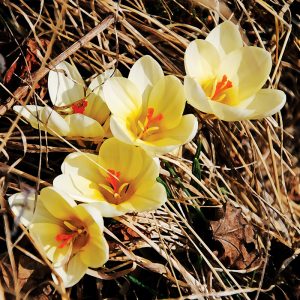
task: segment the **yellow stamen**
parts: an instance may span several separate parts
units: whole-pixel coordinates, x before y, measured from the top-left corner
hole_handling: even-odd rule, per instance
[[[159,126],[157,126],[163,119],[163,114],[159,113],[158,115],[154,116],[154,108],[150,107],[147,110],[147,115],[143,124],[140,120],[137,121],[139,129],[140,129],[140,134],[139,132],[138,137],[140,140],[143,136],[151,134],[159,130]]]
[[[74,231],[78,229],[68,221],[64,221],[63,223],[66,227],[72,231]]]

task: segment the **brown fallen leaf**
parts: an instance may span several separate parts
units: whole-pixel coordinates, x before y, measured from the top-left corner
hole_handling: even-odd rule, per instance
[[[29,39],[26,44],[25,59],[20,59],[23,57],[19,56],[17,58],[8,69],[4,77],[4,83],[9,83],[12,79],[14,73],[18,74],[20,78],[27,80],[30,72],[33,72],[37,70],[40,66],[43,56],[41,53],[39,46],[35,40]],[[49,43],[49,41],[42,39],[40,39],[41,45],[46,49]]]
[[[19,262],[18,269],[18,278],[20,291],[27,282],[34,271],[34,269],[24,266],[20,263]]]
[[[8,69],[6,72],[3,80],[6,84],[10,82],[14,73],[15,73],[17,67],[17,63],[19,59],[19,56],[12,64]]]
[[[124,241],[128,241],[139,238],[139,235],[131,229],[124,225],[117,223],[119,224],[114,224],[109,226],[108,229],[114,233],[116,235],[122,240]]]
[[[136,238],[140,238],[138,234],[136,232],[131,229],[127,227],[128,228],[122,228],[121,231],[122,235],[123,233],[124,241],[126,241],[131,240]]]
[[[13,279],[11,265],[4,261],[5,260],[0,260],[0,274],[3,281],[7,287],[13,287]]]
[[[210,223],[213,234],[213,239],[219,242],[220,246],[217,252],[218,258],[228,267],[239,269],[244,269],[256,266],[261,262],[258,256],[258,246],[255,237],[255,233],[252,224],[249,224],[247,220],[243,216],[240,208],[237,208],[227,202],[225,209],[225,214],[223,218],[217,221],[211,221]]]
[[[47,286],[47,279],[51,280],[50,273],[47,266],[43,265],[23,254],[17,253],[15,256],[17,264],[17,275],[18,285],[19,291],[16,291],[13,279],[13,271],[8,256],[4,256],[0,261],[0,278],[2,278],[2,282],[6,285],[7,289],[24,294],[25,294],[29,291],[35,292],[34,293],[39,296],[45,294],[45,289]],[[41,282],[46,284],[40,285]]]

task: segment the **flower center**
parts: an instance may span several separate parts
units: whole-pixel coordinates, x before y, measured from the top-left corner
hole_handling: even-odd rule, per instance
[[[147,110],[147,114],[145,119],[143,123],[139,120],[138,121],[138,125],[139,131],[138,138],[140,139],[144,137],[152,134],[158,131],[160,122],[163,120],[163,114],[160,113],[155,116],[154,115],[154,108],[150,107]]]
[[[217,82],[213,95],[211,97],[212,100],[216,101],[220,101],[224,99],[225,97],[224,91],[225,93],[225,91],[233,86],[231,81],[229,80],[228,79],[226,75],[223,75],[222,80]]]
[[[112,169],[108,169],[109,174],[106,178],[108,185],[106,184],[99,184],[100,187],[103,188],[104,192],[105,199],[109,202],[115,204],[119,204],[123,202],[128,199],[130,187],[129,183],[127,182],[121,183],[120,178],[121,173]]]
[[[78,101],[77,101],[71,105],[71,107],[73,111],[73,113],[76,113],[83,114],[88,104],[87,100],[84,98],[82,99]]]
[[[63,223],[65,227],[65,231],[62,233],[60,233],[55,236],[55,240],[59,243],[58,248],[63,248],[68,245],[69,245],[74,242],[81,237],[83,237],[87,233],[83,226],[78,227],[74,226],[71,222],[67,221],[64,221]]]

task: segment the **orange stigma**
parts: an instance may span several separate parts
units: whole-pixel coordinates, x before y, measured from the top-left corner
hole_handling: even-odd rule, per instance
[[[106,201],[110,203],[116,204],[120,204],[128,198],[129,183],[127,182],[121,182],[120,179],[120,175],[121,175],[120,171],[116,171],[112,169],[108,169],[108,175],[105,179],[110,184],[108,185],[104,183],[100,183],[99,185],[102,189],[103,194],[104,193]]]
[[[150,107],[147,110],[147,114],[145,126],[145,129],[147,129],[152,126],[150,125],[160,122],[163,118],[163,116],[160,112],[157,116],[153,117],[154,113],[154,108]]]
[[[212,97],[211,98],[212,100],[216,100],[220,95],[222,93],[226,90],[232,87],[233,86],[231,81],[229,80],[228,79],[226,75],[223,75],[222,80],[217,82],[216,88],[214,93]]]
[[[108,169],[108,171],[109,173],[107,178],[105,179],[109,182],[115,193],[118,193],[118,190],[119,180],[118,180],[120,176],[120,172],[116,171],[112,169]]]
[[[88,104],[88,101],[84,98],[82,99],[78,101],[77,101],[71,105],[72,109],[73,109],[73,113],[76,113],[83,114]]]
[[[61,234],[57,234],[55,238],[57,242],[61,242],[59,246],[57,247],[59,248],[63,248],[71,242],[74,237],[75,237],[76,233],[59,233]]]

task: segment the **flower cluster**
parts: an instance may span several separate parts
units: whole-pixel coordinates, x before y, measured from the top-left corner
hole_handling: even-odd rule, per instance
[[[161,164],[155,155],[167,153],[190,141],[195,137],[198,127],[198,120],[193,114],[183,115],[186,101],[199,110],[225,121],[235,121],[247,119],[257,119],[272,115],[280,110],[285,102],[285,95],[282,91],[271,89],[262,89],[269,75],[271,68],[271,58],[269,53],[261,48],[244,46],[239,32],[236,26],[227,21],[218,26],[203,40],[196,40],[190,43],[184,57],[186,72],[184,84],[173,75],[165,76],[159,63],[149,56],[143,56],[132,67],[127,78],[122,77],[120,73],[110,70],[94,78],[87,89],[76,67],[66,62],[60,63],[55,69],[50,71],[48,80],[49,94],[53,107],[29,105],[13,107],[35,128],[39,128],[53,135],[70,137],[107,138],[101,145],[98,155],[94,154],[75,152],[68,155],[61,166],[62,173],[53,180],[53,187],[44,188],[37,197],[20,193],[11,196],[8,200],[13,211],[28,229],[32,237],[53,264],[55,270],[67,287],[75,285],[90,268],[98,268],[104,265],[109,257],[108,245],[103,234],[103,217],[114,217],[130,213],[136,213],[155,209],[163,205],[167,200],[166,190],[157,180]]]
[[[54,179],[53,186],[42,189],[40,194],[37,198],[35,211],[35,197],[20,192],[8,198],[14,214],[21,217],[21,222],[28,227],[30,233],[52,262],[55,270],[62,278],[66,287],[76,284],[86,272],[89,267],[97,268],[103,265],[108,259],[108,247],[103,234],[103,222],[102,217],[115,217],[131,212],[141,212],[156,209],[167,201],[166,191],[162,185],[156,181],[159,174],[159,161],[148,154],[141,148],[123,143],[115,138],[110,138],[103,142],[98,155],[82,153],[72,153],[66,157],[62,165],[62,174]]]

